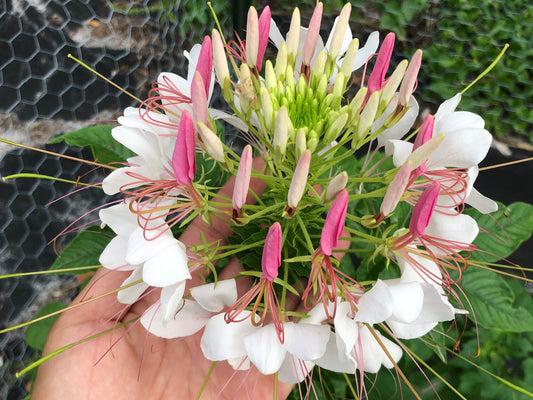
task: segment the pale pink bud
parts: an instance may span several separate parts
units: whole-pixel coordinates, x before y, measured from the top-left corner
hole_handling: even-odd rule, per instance
[[[426,143],[431,139],[433,135],[434,121],[434,116],[429,113],[424,120],[416,137],[413,147],[413,152],[419,148]],[[425,172],[425,167],[427,160],[426,160],[413,171],[413,176],[417,177]]]
[[[332,59],[336,59],[340,52],[343,42],[345,38],[346,31],[350,17],[351,13],[351,4],[347,2],[343,7],[334,27],[333,32],[331,36],[331,42],[327,43],[326,46],[328,49],[328,54]]]
[[[236,177],[232,200],[233,209],[237,211],[241,210],[246,201],[246,199],[248,192],[251,175],[252,163],[252,149],[250,145],[246,145],[243,150]]]
[[[315,8],[310,22],[305,41],[304,43],[302,61],[303,65],[309,66],[315,52],[320,31],[321,21],[323,9],[323,5],[320,1]]]
[[[345,188],[348,181],[348,175],[346,171],[343,171],[332,179],[329,183],[326,190],[325,197],[326,201],[329,202],[339,194],[341,190]]]
[[[422,56],[422,50],[418,49],[414,54],[410,62],[405,74],[404,79],[401,85],[399,93],[399,98],[398,103],[403,106],[407,105],[410,97],[415,87],[419,70],[421,66]]]
[[[380,103],[383,104],[389,105],[389,103],[395,94],[398,87],[399,87],[406,70],[408,64],[408,60],[402,60],[388,79],[382,90],[381,96]]]
[[[198,125],[197,125],[200,137],[205,147],[206,151],[212,158],[221,163],[225,163],[225,159],[223,146],[221,141],[219,137],[207,126],[201,122],[198,122]]]
[[[423,236],[432,216],[440,191],[440,185],[437,181],[433,181],[431,185],[423,191],[413,209],[409,227],[410,232],[417,237]]]
[[[300,34],[300,16],[299,9],[295,7],[292,17],[290,26],[289,31],[287,35],[287,51],[288,55],[295,58],[298,51],[299,38]]]
[[[201,122],[208,125],[208,113],[207,96],[205,90],[204,82],[202,77],[200,73],[196,70],[192,83],[192,94],[191,98],[192,102],[193,119],[195,124]]]
[[[323,253],[328,256],[332,255],[333,249],[338,246],[338,241],[341,235],[345,225],[345,220],[349,198],[348,189],[342,189],[335,199],[329,211],[324,224],[320,241],[320,247]]]
[[[211,38],[206,35],[202,44],[195,72],[199,72],[203,80],[206,98],[209,96],[209,89],[210,87],[213,69],[213,55],[211,42]]]
[[[230,79],[230,76],[223,42],[219,32],[213,29],[212,34],[213,61],[214,65],[216,74],[221,86],[224,87],[225,81]]]
[[[388,69],[394,45],[395,37],[394,33],[390,32],[385,38],[381,46],[373,69],[368,81],[368,88],[370,94],[382,88],[384,83],[386,73]]]
[[[296,166],[292,180],[289,188],[287,201],[290,208],[295,209],[303,195],[307,182],[307,180],[311,158],[311,150],[306,150],[302,155],[299,160]]]
[[[265,241],[262,257],[262,271],[263,275],[267,280],[272,281],[278,276],[278,270],[281,265],[282,234],[280,222],[275,222],[269,229]]]
[[[248,12],[246,32],[246,63],[251,69],[255,68],[257,64],[259,43],[259,34],[258,17],[256,9],[254,7],[250,7]]]
[[[443,141],[445,137],[445,133],[442,133],[432,138],[415,150],[409,155],[408,160],[412,162],[412,167],[416,169],[418,167],[427,161],[429,157]]]
[[[402,166],[398,171],[390,184],[388,189],[385,195],[382,203],[380,209],[381,214],[386,217],[392,213],[401,199],[408,185],[411,172],[411,163],[408,161],[402,165]]]
[[[259,37],[258,45],[257,62],[257,67],[258,71],[261,71],[263,58],[268,44],[269,34],[270,30],[271,16],[270,6],[266,6],[263,10],[260,17],[258,21]]]
[[[186,109],[182,114],[178,130],[177,137],[172,159],[172,167],[178,184],[183,185],[189,185],[193,179],[196,172],[195,155],[196,148],[195,137],[195,131],[192,119]]]

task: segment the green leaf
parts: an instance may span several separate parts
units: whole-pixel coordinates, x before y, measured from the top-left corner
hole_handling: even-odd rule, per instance
[[[499,204],[501,210],[489,215],[484,215],[472,209],[468,210],[467,213],[476,219],[481,230],[474,243],[480,247],[485,252],[477,251],[473,253],[472,259],[479,261],[489,262],[493,262],[510,255],[519,247],[521,243],[527,240],[531,237],[533,230],[533,205],[525,203],[518,202],[512,204],[508,207]]]
[[[478,324],[488,329],[503,332],[527,332],[533,330],[533,317],[530,311],[525,308],[515,304],[515,296],[513,291],[509,285],[500,276],[493,272],[476,268],[471,268],[463,274],[462,288],[475,313],[475,316]],[[469,318],[474,322],[474,315],[470,311]]]
[[[104,249],[110,241],[113,235],[109,231],[105,231],[96,226],[92,226],[77,235],[65,248],[50,268],[50,270],[60,270],[64,269],[99,265],[99,257]],[[69,272],[65,274],[73,274],[86,273],[87,270],[79,272]]]
[[[127,158],[134,156],[135,154],[118,142],[112,137],[111,132],[114,127],[109,125],[103,125],[99,126],[89,127],[67,133],[51,140],[49,143],[59,143],[63,141],[72,146],[91,147],[94,158],[100,163],[105,164],[121,162],[125,162]]]
[[[25,335],[26,342],[34,349],[43,352],[44,347],[47,336],[54,322],[59,316],[59,314],[34,323],[27,328]],[[44,316],[63,309],[67,307],[67,304],[60,302],[51,302],[43,307],[36,316],[36,318]]]

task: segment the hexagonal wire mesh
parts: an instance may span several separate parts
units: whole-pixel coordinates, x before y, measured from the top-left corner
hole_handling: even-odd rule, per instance
[[[118,84],[143,98],[160,70],[184,73],[185,63],[182,51],[201,39],[213,24],[205,4],[192,0],[126,1],[94,0],[0,0],[0,122],[4,137],[23,143],[42,146],[50,136],[87,126],[89,121],[114,119],[132,100],[67,58],[70,52]],[[512,44],[507,56],[488,78],[469,92],[464,108],[486,115],[488,98],[491,102],[488,127],[506,134],[527,135],[533,131],[532,60],[526,41],[533,35],[533,7],[526,1],[518,6],[482,0],[473,5],[457,1],[389,0],[381,2],[355,2],[351,27],[361,39],[376,29],[395,31],[398,36],[394,64],[420,46],[426,53],[419,91],[426,107],[434,113],[437,104],[461,89],[487,66],[506,41]],[[65,195],[72,189],[69,185],[36,180],[18,180],[15,184],[1,183],[0,192],[3,206],[0,210],[0,273],[31,271],[48,268],[55,257],[53,247],[46,244],[76,218],[105,201],[99,192],[84,191],[47,206],[48,202]],[[55,277],[0,280],[0,326],[12,325],[30,319],[42,304],[55,299],[68,298],[75,290],[75,281]],[[75,180],[80,175],[87,181],[102,179],[93,170],[75,163],[28,151],[15,150],[6,154],[0,162],[1,176],[24,171],[64,177]],[[23,333],[19,331],[0,336],[0,396],[16,399],[26,395],[25,381],[14,379],[14,373],[29,361],[33,355],[25,346]],[[279,0],[270,2],[274,17],[285,33],[290,19],[289,6]],[[232,3],[212,1],[223,26],[231,30],[230,12]],[[343,2],[336,0],[326,3],[324,27],[330,26]],[[46,145],[49,150],[90,158],[88,151],[59,145]],[[313,2],[298,2],[304,24],[309,20]],[[232,7],[240,21],[248,6],[234,2]],[[56,247],[61,248],[71,236],[59,237]],[[89,223],[95,218],[88,215],[79,224]]]

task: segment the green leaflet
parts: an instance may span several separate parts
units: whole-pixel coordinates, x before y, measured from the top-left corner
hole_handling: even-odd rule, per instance
[[[69,268],[92,266],[96,268],[99,264],[99,257],[104,249],[110,241],[112,237],[111,231],[106,232],[97,226],[92,226],[78,234],[65,248],[50,268],[52,270],[59,270]],[[69,274],[77,274],[80,272],[66,272]],[[88,272],[85,269],[82,273]]]
[[[468,214],[475,218],[478,222],[479,227],[487,232],[481,231],[474,242],[484,251],[489,253],[474,251],[472,258],[477,261],[492,262],[505,258],[512,254],[520,245],[523,242],[531,237],[533,230],[533,205],[525,203],[517,202],[507,207],[500,204],[500,211],[495,212],[490,215],[484,215],[472,209],[468,210]]]
[[[533,317],[530,310],[516,304],[515,297],[515,293],[507,282],[494,272],[471,267],[463,276],[462,288],[473,308],[478,325],[491,330],[503,332],[527,332],[533,330]],[[469,318],[474,322],[474,315],[470,311]],[[522,299],[519,303],[523,304]]]
[[[90,146],[95,160],[103,164],[125,162],[127,158],[134,156],[135,154],[114,139],[110,133],[114,126],[106,125],[98,126],[84,128],[64,134],[51,140],[49,143],[58,143],[65,141],[70,145],[85,147]]]
[[[59,316],[59,314],[34,323],[27,328],[25,335],[26,342],[34,349],[39,351],[43,351],[46,339],[51,328],[54,322]],[[51,302],[44,306],[35,317],[36,318],[64,309],[68,305],[61,302]]]

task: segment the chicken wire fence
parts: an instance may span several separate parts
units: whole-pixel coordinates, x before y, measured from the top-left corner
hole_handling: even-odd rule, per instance
[[[68,147],[64,144],[44,144],[53,136],[90,125],[94,121],[114,120],[127,105],[135,105],[130,97],[68,58],[68,53],[80,59],[117,84],[141,98],[145,97],[158,73],[162,71],[186,73],[186,60],[183,54],[215,25],[206,3],[194,0],[124,1],[98,0],[0,0],[0,125],[3,138],[57,152],[87,158],[91,154],[85,149]],[[480,0],[472,4],[460,0],[405,1],[389,0],[381,2],[353,2],[352,29],[362,40],[375,29],[396,32],[398,39],[393,64],[410,55],[415,48],[424,48],[424,65],[418,90],[426,102],[423,106],[433,113],[441,101],[457,93],[478,75],[496,56],[505,43],[511,44],[508,54],[489,77],[470,91],[462,108],[483,114],[491,131],[495,129],[508,141],[531,135],[533,116],[533,57],[528,42],[533,33],[533,8],[527,0],[508,3]],[[68,234],[68,224],[108,200],[97,190],[86,190],[64,197],[73,190],[70,184],[32,179],[0,183],[0,274],[48,269],[56,255],[72,236]],[[0,281],[0,329],[31,319],[44,304],[54,300],[68,301],[76,292],[78,284],[75,279],[48,276],[18,278]],[[100,181],[99,172],[75,162],[36,152],[0,146],[0,176],[29,172],[75,180],[81,176],[87,181]],[[29,378],[16,380],[15,374],[37,356],[25,344],[23,329],[0,335],[0,398],[19,399],[27,395]],[[229,32],[241,30],[248,5],[245,0],[213,0],[213,5],[222,25]],[[269,4],[282,32],[287,32],[291,12],[288,5],[275,0]],[[326,3],[323,27],[330,26],[342,4],[337,0]],[[304,24],[308,21],[314,4],[299,2]],[[95,222],[93,213],[78,221],[78,226]],[[58,237],[53,245],[48,243],[67,228],[67,233]]]

